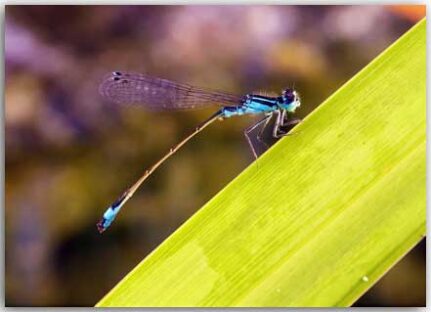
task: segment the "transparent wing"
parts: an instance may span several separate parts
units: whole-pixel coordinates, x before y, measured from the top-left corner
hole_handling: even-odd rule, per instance
[[[203,89],[186,84],[181,84],[168,80],[154,77],[143,74],[127,72],[113,72],[105,77],[99,88],[100,93],[106,98],[116,103],[123,104],[137,104],[153,110],[175,110],[201,108],[211,105],[219,105],[223,106],[238,105],[242,101],[243,97],[223,92]]]

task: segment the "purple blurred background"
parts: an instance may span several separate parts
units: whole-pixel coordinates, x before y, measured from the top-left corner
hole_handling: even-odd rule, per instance
[[[379,6],[7,6],[5,23],[6,173],[6,306],[92,306],[142,259],[206,202],[254,160],[241,131],[254,121],[247,117],[229,120],[207,129],[170,160],[139,190],[112,227],[102,235],[97,234],[95,224],[107,206],[151,164],[198,123],[215,110],[207,110],[173,113],[150,113],[137,107],[120,107],[106,103],[98,93],[98,85],[105,74],[115,70],[132,70],[192,84],[224,90],[240,94],[258,90],[278,91],[294,83],[304,102],[297,115],[302,118],[411,27],[419,19],[391,7]],[[425,306],[425,245],[423,241],[361,299],[355,304],[359,306]]]

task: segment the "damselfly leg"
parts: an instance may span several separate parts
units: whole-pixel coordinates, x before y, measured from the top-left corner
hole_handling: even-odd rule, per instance
[[[256,137],[258,141],[264,145],[267,150],[269,147],[268,143],[264,141],[263,137],[262,137],[270,122],[273,116],[273,114],[270,114],[266,120],[265,124],[264,125],[260,130]]]
[[[265,117],[244,130],[244,134],[246,138],[254,157],[256,159],[273,144],[280,138],[289,134],[288,132],[297,124],[302,120],[298,119],[289,119],[288,114],[284,111],[277,111],[266,115]],[[272,127],[271,133],[267,133],[267,129],[270,124],[272,124],[271,129]],[[260,128],[256,136],[252,133],[258,128]]]
[[[257,122],[246,129],[244,130],[244,134],[250,147],[255,158],[256,160],[258,157],[258,155],[256,151],[257,150],[257,146],[253,142],[253,137],[249,134],[254,130],[263,124],[264,124],[256,138],[258,139],[258,141],[263,143],[264,144],[260,137],[261,134],[266,127],[268,123],[272,116],[272,114],[269,114],[262,119]]]
[[[301,119],[297,118],[291,119],[288,118],[288,115],[286,111],[282,110],[282,111],[278,110],[273,113],[277,115],[276,118],[273,129],[273,137],[278,139],[289,134],[290,129],[292,128],[300,122],[301,122]],[[282,129],[282,128],[286,128],[287,126],[287,130]]]

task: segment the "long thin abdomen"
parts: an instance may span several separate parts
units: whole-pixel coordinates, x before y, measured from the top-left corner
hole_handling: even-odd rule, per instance
[[[147,170],[143,174],[138,180],[138,181],[125,191],[105,212],[103,216],[97,224],[97,227],[100,233],[106,230],[112,223],[116,217],[127,200],[131,198],[135,192],[144,181],[161,165],[179,149],[192,138],[201,131],[215,121],[219,119],[224,117],[221,110],[214,114],[209,118],[205,121],[196,127],[194,131],[176,145],[169,150],[163,157]]]

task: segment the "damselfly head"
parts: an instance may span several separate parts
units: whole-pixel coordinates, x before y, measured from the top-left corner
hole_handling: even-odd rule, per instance
[[[281,105],[283,109],[285,109],[290,112],[293,112],[301,105],[299,93],[293,89],[289,88],[286,89],[282,91],[282,103]]]

